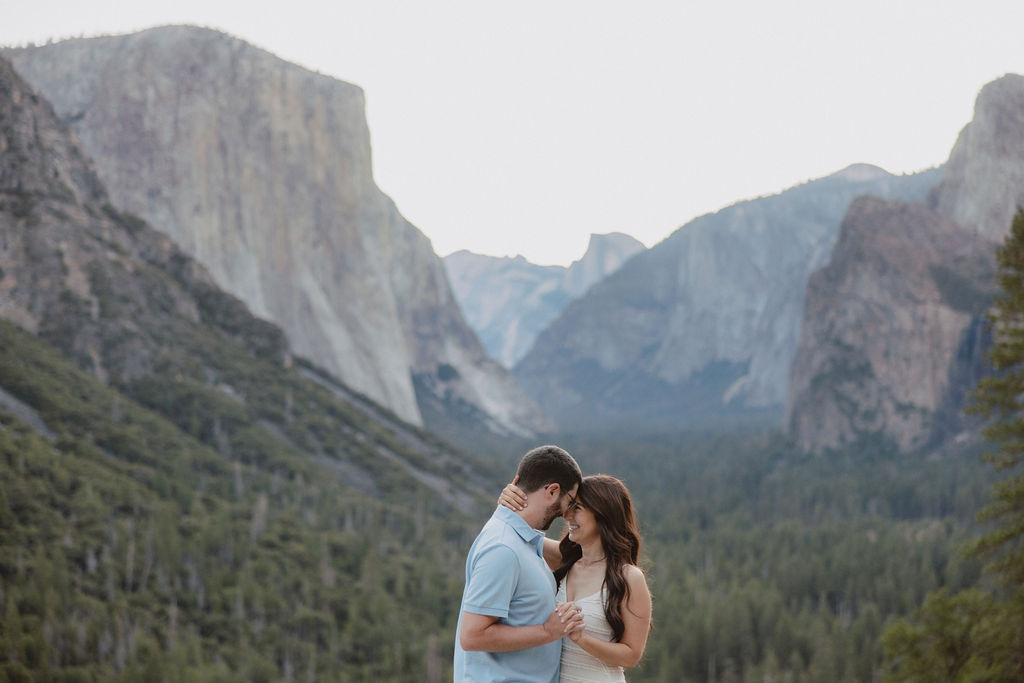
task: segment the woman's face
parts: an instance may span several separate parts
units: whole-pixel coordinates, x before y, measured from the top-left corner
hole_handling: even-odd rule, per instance
[[[594,539],[599,539],[598,525],[594,514],[588,509],[577,503],[577,505],[569,509],[565,515],[565,518],[568,525],[568,535],[569,539],[578,544],[583,544]]]

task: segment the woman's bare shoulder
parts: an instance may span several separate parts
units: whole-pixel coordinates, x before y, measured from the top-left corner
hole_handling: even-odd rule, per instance
[[[625,569],[628,576],[633,577],[645,577],[646,573],[639,567],[635,565],[631,564],[625,564]]]
[[[646,586],[646,574],[639,566],[629,564],[631,565],[626,565],[625,570],[626,579],[631,588],[641,585]]]

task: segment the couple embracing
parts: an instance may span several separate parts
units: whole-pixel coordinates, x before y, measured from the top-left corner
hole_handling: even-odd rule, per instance
[[[514,482],[502,491],[500,504],[473,543],[466,561],[466,580],[455,648],[454,675],[455,683],[513,681],[552,683],[625,681],[623,669],[637,665],[644,651],[651,626],[652,603],[644,574],[637,565],[641,542],[629,492],[620,480],[606,475],[583,476],[571,454],[556,446],[542,446],[529,451],[521,460]],[[543,535],[556,517],[565,517],[567,529],[560,542]]]

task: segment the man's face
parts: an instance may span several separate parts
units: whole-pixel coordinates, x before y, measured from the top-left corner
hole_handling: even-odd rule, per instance
[[[545,511],[545,515],[539,528],[545,531],[549,529],[551,524],[555,518],[562,517],[566,514],[570,507],[575,505],[578,488],[578,483],[570,491],[561,493],[558,499],[551,504]]]

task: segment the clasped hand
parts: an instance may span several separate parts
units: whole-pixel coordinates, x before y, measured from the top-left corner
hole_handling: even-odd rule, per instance
[[[584,630],[584,623],[582,609],[572,602],[562,602],[557,604],[556,608],[548,618],[545,628],[553,634],[558,633],[558,637],[567,636],[574,641],[578,641]]]

